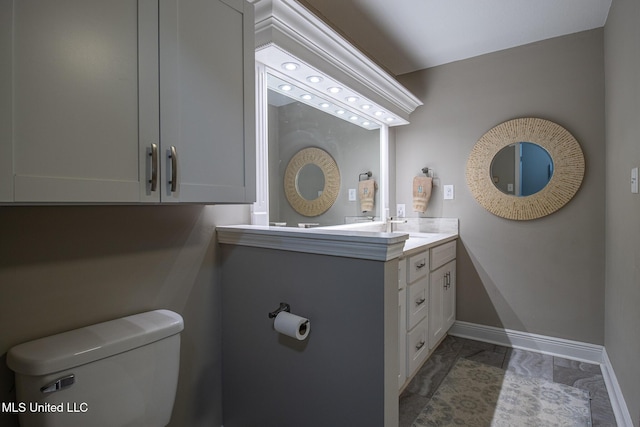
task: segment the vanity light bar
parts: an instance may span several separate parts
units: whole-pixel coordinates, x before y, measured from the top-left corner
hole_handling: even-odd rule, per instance
[[[335,115],[337,114],[344,119],[368,129],[380,128],[383,124],[393,126],[409,123],[392,113],[361,94],[347,87],[275,45],[269,45],[256,50],[256,60],[267,67],[269,75],[273,75],[281,80],[281,84],[287,84],[300,89],[300,93],[293,94],[295,89],[284,95],[300,100],[302,102],[312,102],[312,106],[316,107]],[[313,100],[304,100],[300,97],[303,93],[314,96]],[[355,122],[348,119],[352,115],[358,116],[359,120]],[[352,114],[344,114],[347,110]],[[342,110],[342,115],[336,112]],[[360,124],[366,121],[367,125]],[[273,85],[268,86],[274,90]]]
[[[272,90],[285,96],[293,101],[298,101],[354,124],[369,130],[378,129],[380,124],[366,118],[352,110],[348,110],[339,105],[336,105],[330,97],[316,94],[318,93],[311,94],[309,90],[287,83],[279,77],[272,73],[268,73],[267,78],[267,87]]]

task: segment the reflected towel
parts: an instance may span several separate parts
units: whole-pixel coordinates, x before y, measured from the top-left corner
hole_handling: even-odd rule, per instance
[[[431,195],[432,187],[432,177],[418,176],[413,179],[413,207],[414,211],[422,213],[426,212],[428,203]]]
[[[374,201],[375,191],[377,186],[375,180],[369,179],[370,180],[359,181],[358,188],[358,192],[360,200],[361,212],[372,211],[374,207]]]

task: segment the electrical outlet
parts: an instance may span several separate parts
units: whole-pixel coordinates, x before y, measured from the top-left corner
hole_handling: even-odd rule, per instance
[[[356,201],[356,189],[349,189],[348,192],[348,200],[351,201]]]
[[[454,186],[452,185],[444,185],[443,188],[444,198],[445,200],[449,200],[454,199]]]
[[[638,167],[636,167],[631,169],[631,192],[635,194],[639,193],[638,192]]]
[[[405,204],[397,204],[397,217],[400,218],[404,218],[405,216]]]

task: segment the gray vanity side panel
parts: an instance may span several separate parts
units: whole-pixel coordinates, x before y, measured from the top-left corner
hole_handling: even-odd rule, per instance
[[[398,262],[382,262],[289,252],[240,246],[222,245],[223,399],[224,427],[271,426],[372,426],[397,425],[397,392],[395,386],[395,424],[385,424],[385,331],[384,282]],[[293,313],[310,319],[311,330],[307,340],[301,342],[277,333],[267,314],[277,308],[280,302],[288,302]],[[397,340],[395,343],[396,360],[390,361],[397,365]],[[394,304],[397,308],[397,289],[393,289],[396,295]]]

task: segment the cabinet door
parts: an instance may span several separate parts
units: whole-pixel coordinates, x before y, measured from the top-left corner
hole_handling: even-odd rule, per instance
[[[448,263],[445,268],[449,275],[450,276],[444,278],[447,282],[443,298],[443,315],[445,332],[452,326],[455,321],[456,311],[456,262],[455,260]]]
[[[255,134],[254,29],[253,6],[242,0],[160,0],[160,98],[162,197],[163,202],[197,202],[202,203],[225,202],[236,203],[253,201],[255,197]],[[177,180],[171,188],[172,175]],[[176,156],[170,155],[174,146]]]
[[[146,171],[138,172],[146,160],[141,154],[139,139],[142,135],[139,114],[141,89],[138,83],[139,63],[139,35],[152,43],[146,49],[157,50],[157,37],[150,37],[148,32],[158,25],[145,14],[147,6],[157,13],[157,5],[147,1],[123,0],[105,2],[101,0],[29,0],[2,3],[2,20],[10,21],[11,33],[2,24],[0,47],[4,65],[0,68],[1,92],[7,89],[5,81],[11,81],[11,108],[5,102],[0,109],[3,123],[9,117],[11,136],[1,140],[3,158],[8,152],[13,158],[12,172],[3,174],[0,195],[4,201],[31,202],[138,202],[142,188],[146,186]],[[157,65],[154,70],[144,69],[150,79],[157,73]],[[12,33],[13,37],[8,42],[5,36]]]
[[[442,267],[430,273],[429,305],[429,348],[432,349],[439,341],[443,336],[445,332],[443,306],[443,300],[446,284],[446,271],[445,267]]]
[[[455,320],[455,260],[450,262],[430,273],[430,287],[429,294],[430,298],[429,317],[429,341],[430,349],[438,344]]]
[[[0,1],[0,203],[13,201],[13,152],[12,129],[12,62],[13,50],[12,41],[13,19],[13,6],[12,2],[6,1]]]

